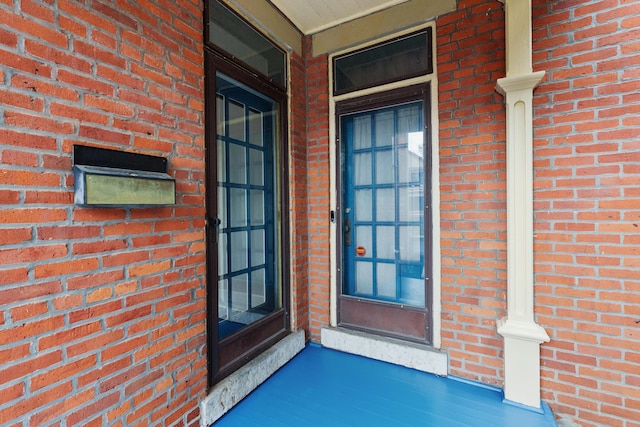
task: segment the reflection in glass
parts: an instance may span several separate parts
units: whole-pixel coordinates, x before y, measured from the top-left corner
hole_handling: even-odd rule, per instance
[[[245,148],[241,145],[230,143],[232,144],[228,144],[229,156],[229,183],[244,184],[246,183],[246,175],[247,165],[245,152]]]
[[[257,230],[251,230],[251,264],[253,267],[261,265],[265,263],[265,235],[264,230],[261,229]]]
[[[391,110],[386,112],[382,112],[375,115],[376,127],[376,132],[375,136],[376,140],[376,146],[379,147],[390,146],[393,144],[394,128],[394,114]]]
[[[265,280],[265,269],[262,269],[251,272],[252,279],[251,284],[252,284],[251,293],[251,307],[254,308],[266,302],[266,296],[265,289],[266,291]]]
[[[249,117],[248,121],[249,125],[249,142],[254,145],[263,146],[263,138],[262,117],[262,113],[249,108]]]
[[[259,150],[254,149],[250,149],[250,185],[262,186],[264,183],[264,174],[263,167],[264,165],[263,152]]]
[[[231,101],[228,103],[229,115],[228,125],[229,133],[229,137],[235,139],[239,141],[245,141],[245,118],[244,105],[236,102]]]

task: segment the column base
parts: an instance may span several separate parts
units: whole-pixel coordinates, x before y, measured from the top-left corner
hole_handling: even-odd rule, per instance
[[[507,401],[537,409],[541,409],[540,388],[540,344],[550,340],[545,330],[534,322],[512,321],[505,317],[498,322],[498,333],[504,337],[504,376],[505,380],[504,389],[504,394]]]

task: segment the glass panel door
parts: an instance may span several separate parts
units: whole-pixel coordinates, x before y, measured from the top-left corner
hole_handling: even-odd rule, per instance
[[[278,260],[276,213],[275,153],[276,105],[274,101],[218,72],[216,79],[217,179],[218,251],[218,339],[222,340],[282,307],[276,279]]]
[[[427,306],[425,249],[428,229],[425,225],[425,167],[424,100],[419,100],[389,107],[339,115],[341,152],[342,266],[342,288],[339,317],[342,325],[427,342]]]

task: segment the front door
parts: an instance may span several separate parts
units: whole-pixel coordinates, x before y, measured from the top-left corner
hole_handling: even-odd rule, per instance
[[[207,182],[208,265],[209,303],[209,341],[211,385],[227,375],[285,335],[288,329],[286,280],[283,267],[286,236],[285,222],[281,218],[284,203],[283,178],[279,173],[284,146],[280,118],[283,102],[276,92],[269,93],[256,89],[253,85],[260,86],[252,77],[207,50],[206,55],[209,76],[207,91],[209,123],[213,125],[207,128],[208,173]]]
[[[430,227],[428,179],[430,166],[426,127],[426,88],[414,90],[412,95],[404,94],[396,104],[392,98],[383,99],[379,108],[370,108],[375,99],[366,102],[358,101],[345,105],[338,105],[339,114],[341,166],[341,253],[342,280],[339,315],[339,323],[343,326],[414,341],[430,343],[431,339],[429,306],[430,294]]]

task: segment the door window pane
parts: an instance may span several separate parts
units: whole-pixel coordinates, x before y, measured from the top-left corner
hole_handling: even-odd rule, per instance
[[[248,262],[247,231],[241,231],[239,232],[234,232],[230,233],[231,247],[231,272],[235,272],[248,268]]]
[[[259,150],[254,149],[250,149],[250,185],[262,186],[264,183],[264,163],[263,152]]]
[[[370,153],[365,153],[361,154],[356,154],[354,157],[354,167],[355,185],[370,185],[372,181],[371,179],[372,165],[371,161],[372,158]]]
[[[251,109],[249,111],[249,142],[254,145],[263,146],[263,136],[262,113]]]
[[[377,295],[382,297],[394,299],[396,298],[396,271],[395,264],[383,263],[377,263],[376,285],[377,287]]]
[[[394,179],[395,171],[393,157],[393,150],[386,150],[382,151],[376,151],[376,184],[386,184],[393,183]]]
[[[265,223],[264,195],[264,191],[260,190],[251,190],[251,213],[250,211],[251,219],[251,225],[254,226],[264,225]]]
[[[396,256],[395,255],[395,227],[391,226],[377,226],[376,229],[376,258],[383,259],[391,260],[395,260]]]
[[[245,141],[245,114],[244,105],[233,101],[230,101],[228,105],[229,113],[228,127],[229,131],[229,137],[235,139],[239,141]]]
[[[355,215],[357,221],[370,221],[372,218],[372,190],[355,190]]]
[[[391,188],[384,188],[376,190],[376,217],[377,221],[395,221],[395,190]]]
[[[382,112],[375,115],[376,129],[376,146],[379,147],[390,146],[393,144],[394,130],[394,114],[391,110],[386,112]]]
[[[246,183],[246,176],[247,164],[245,152],[245,148],[241,145],[230,143],[232,144],[228,144],[229,158],[229,183],[244,184]]]
[[[355,263],[355,272],[356,270],[355,279],[355,288],[357,293],[360,294],[373,295],[373,264],[370,262],[359,261]]]
[[[265,263],[265,235],[264,230],[251,230],[251,265],[255,267],[261,265]]]
[[[230,197],[230,227],[242,227],[247,225],[247,209],[246,190],[242,189],[233,188],[229,189]]]
[[[371,147],[371,120],[369,116],[362,117],[358,117],[354,119],[353,127],[354,129],[354,138],[353,142],[355,150],[368,148]]]
[[[356,237],[355,244],[357,247],[361,247],[365,249],[365,256],[372,256],[373,245],[372,232],[372,226],[357,226],[355,235]]]

